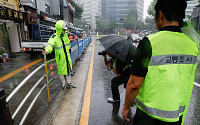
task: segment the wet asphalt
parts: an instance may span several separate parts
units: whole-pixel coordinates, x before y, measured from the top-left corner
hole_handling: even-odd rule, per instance
[[[125,90],[122,85],[119,87],[121,100],[120,103],[114,104],[107,103],[107,98],[112,97],[111,90],[111,79],[116,76],[112,71],[108,71],[104,63],[103,57],[98,55],[98,53],[105,49],[101,45],[96,43],[95,47],[94,58],[93,76],[92,81],[91,97],[90,108],[89,121],[89,125],[130,125],[132,122],[127,122],[123,120],[121,113],[123,106],[125,94]],[[40,55],[32,58],[28,54],[20,53],[22,54],[17,54],[16,58],[11,59],[7,62],[1,63],[0,66],[0,77],[1,77],[36,60],[39,58],[44,58]],[[194,85],[194,88],[186,120],[184,125],[200,125],[200,87]],[[25,125],[31,125],[36,124],[50,107],[47,100],[47,91],[45,90],[41,95],[34,106],[32,110],[25,123]],[[0,83],[0,88],[4,88],[7,95],[11,93],[27,75],[31,73],[35,69],[43,63],[42,61],[6,80]],[[10,100],[9,106],[12,114],[20,102],[27,92],[44,73],[45,75],[44,69],[43,69],[31,78],[23,88],[16,94],[14,98]],[[53,82],[59,84],[50,84],[50,90],[51,100],[54,101],[61,90],[60,80],[58,78]],[[33,93],[33,95],[27,102],[18,116],[14,119],[16,125],[17,125],[22,117],[23,113],[26,109],[30,103],[33,98],[45,83],[45,79],[43,81],[37,88]],[[195,82],[200,84],[200,66],[199,64],[196,71]],[[136,109],[136,105],[131,108],[131,113],[129,114],[129,118],[133,119]],[[49,79],[57,75],[57,71],[50,74]],[[56,67],[56,63],[54,63],[50,65],[49,64],[48,69]],[[90,56],[85,59],[90,60]],[[77,81],[74,79],[74,83]],[[78,119],[81,116],[77,116]],[[95,40],[95,37],[92,38]],[[79,99],[82,100],[82,98]]]
[[[120,96],[121,100],[120,103],[113,104],[107,103],[107,98],[112,97],[111,90],[111,79],[116,76],[112,71],[108,71],[104,63],[103,57],[98,55],[98,52],[100,52],[105,49],[100,45],[96,44],[95,48],[94,59],[94,67],[93,71],[92,90],[91,95],[90,110],[89,121],[89,125],[128,125],[132,124],[132,120],[131,122],[126,122],[123,118],[121,114],[122,109],[123,107],[125,96],[125,90],[123,86],[124,85],[119,86]],[[191,99],[189,108],[184,125],[200,125],[200,95],[199,97],[200,91],[200,87],[194,85],[193,93]],[[200,84],[200,66],[199,64],[196,73],[195,78],[195,82]],[[133,119],[134,115],[136,111],[136,106],[133,106],[129,115],[129,118]]]

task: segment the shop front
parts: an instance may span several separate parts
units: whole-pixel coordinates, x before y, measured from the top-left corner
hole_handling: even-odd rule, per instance
[[[32,26],[33,24],[37,24],[37,9],[36,9],[32,7],[27,5],[23,5],[23,7],[26,13],[26,17],[24,23],[21,24],[21,30],[22,38],[23,42],[25,40],[32,40]]]
[[[19,52],[21,51],[20,46],[20,37],[21,39],[20,30],[20,25],[24,20],[24,13],[20,12],[19,13],[19,8],[17,0],[8,0],[8,2],[3,1],[0,1],[0,47],[2,47],[6,49],[6,53],[10,53],[8,54]]]
[[[39,41],[46,41],[50,38],[52,34],[56,32],[55,27],[55,25],[58,19],[52,16],[41,11],[40,12],[39,19],[40,19],[38,23],[39,24],[33,24],[32,29],[33,27],[32,32],[32,40]]]

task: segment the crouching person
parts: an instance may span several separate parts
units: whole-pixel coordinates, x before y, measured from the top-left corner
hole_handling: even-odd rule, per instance
[[[104,59],[105,65],[109,67],[117,76],[112,79],[111,82],[112,97],[107,99],[108,103],[113,103],[120,102],[120,95],[118,87],[123,84],[125,89],[130,76],[130,65],[123,62],[111,54],[112,53],[107,52],[107,55],[112,59],[108,60],[105,58],[106,54],[104,57]]]

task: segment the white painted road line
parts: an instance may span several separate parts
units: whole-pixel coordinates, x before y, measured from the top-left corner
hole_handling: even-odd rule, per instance
[[[194,81],[194,85],[198,86],[199,88],[200,86],[200,84],[199,84],[195,82]]]

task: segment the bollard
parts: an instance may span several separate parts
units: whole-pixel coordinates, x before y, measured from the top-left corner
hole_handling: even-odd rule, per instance
[[[14,123],[14,121],[12,120],[8,104],[6,101],[6,97],[4,89],[0,88],[0,121],[1,125],[13,125]]]

